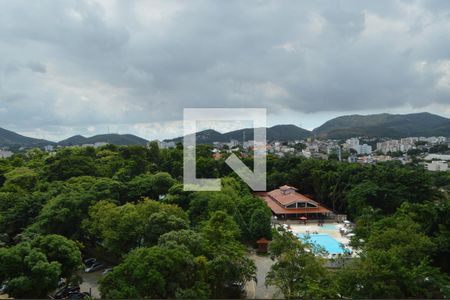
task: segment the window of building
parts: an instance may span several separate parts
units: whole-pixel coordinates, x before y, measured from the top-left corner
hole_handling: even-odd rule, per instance
[[[292,203],[294,204],[291,204],[285,207],[288,208],[296,208],[296,203]]]

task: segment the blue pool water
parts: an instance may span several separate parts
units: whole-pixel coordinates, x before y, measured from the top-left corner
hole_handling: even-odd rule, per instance
[[[303,240],[309,238],[309,241],[312,243],[322,247],[330,254],[341,254],[345,253],[343,249],[342,249],[339,242],[330,236],[326,234],[312,234],[308,235],[302,234],[298,234],[298,237]]]

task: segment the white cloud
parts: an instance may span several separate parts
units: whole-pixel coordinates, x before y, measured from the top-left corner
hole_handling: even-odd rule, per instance
[[[64,138],[73,133],[90,134],[106,132],[107,127],[148,136],[169,136],[179,129],[177,125],[184,107],[267,107],[270,115],[276,120],[295,123],[297,115],[311,115],[316,120],[333,115],[361,111],[370,112],[412,108],[450,115],[450,78],[448,45],[450,41],[450,8],[442,2],[403,1],[291,2],[287,4],[279,2],[143,1],[70,0],[65,2],[43,1],[9,1],[0,3],[0,126],[24,132],[34,132],[56,138]],[[308,128],[316,121],[301,125]]]

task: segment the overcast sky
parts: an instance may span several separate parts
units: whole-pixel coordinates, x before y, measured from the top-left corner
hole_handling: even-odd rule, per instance
[[[450,117],[450,1],[374,1],[173,1],[11,1],[0,1],[0,127],[36,137],[57,140],[76,134],[91,135],[108,132],[133,133],[148,139],[172,137],[182,134],[182,110],[186,107],[267,107],[269,125],[291,123],[310,129],[335,116],[356,113],[365,114],[382,112],[403,113],[426,111]]]

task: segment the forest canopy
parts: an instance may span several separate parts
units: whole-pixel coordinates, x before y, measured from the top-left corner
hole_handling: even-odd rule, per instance
[[[269,273],[268,282],[283,289],[284,296],[314,298],[346,296],[356,298],[422,297],[427,298],[448,296],[448,275],[450,271],[450,172],[431,173],[419,166],[390,163],[363,165],[290,156],[280,158],[268,156],[267,184],[269,190],[285,184],[297,187],[301,193],[308,194],[356,223],[355,237],[351,246],[362,251],[361,257],[332,275],[313,254],[304,253],[304,246],[296,239],[288,238],[272,228],[270,210],[262,199],[254,195],[221,159],[212,159],[210,146],[198,145],[197,177],[222,177],[221,192],[184,192],[182,185],[182,148],[162,149],[153,144],[149,147],[105,145],[99,148],[85,147],[64,148],[50,154],[36,149],[0,160],[0,283],[6,283],[7,293],[13,297],[42,298],[54,291],[60,278],[74,281],[83,267],[83,258],[95,256],[116,266],[99,283],[103,298],[238,298],[242,296],[245,283],[256,276],[255,264],[247,254],[259,238],[273,239],[271,249],[278,262]],[[298,273],[297,266],[308,270],[293,284],[284,282],[280,272]],[[243,159],[247,165],[252,166],[252,157]]]

